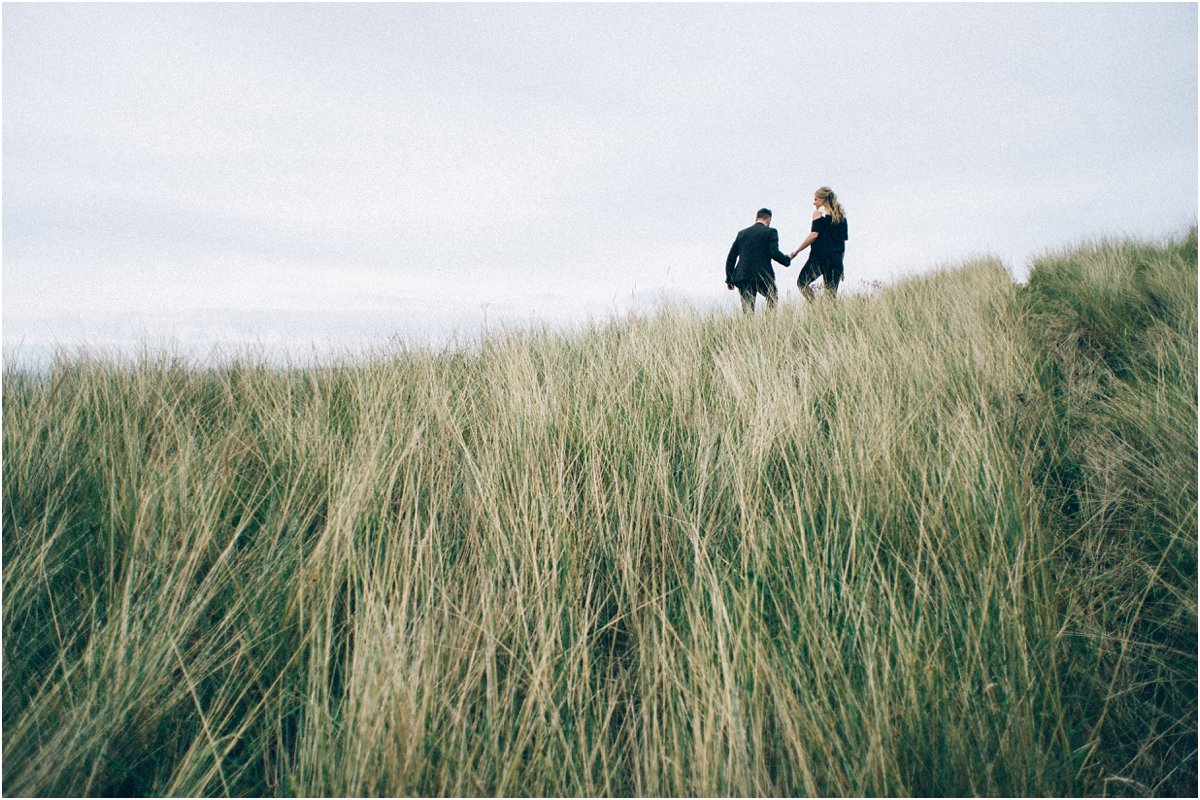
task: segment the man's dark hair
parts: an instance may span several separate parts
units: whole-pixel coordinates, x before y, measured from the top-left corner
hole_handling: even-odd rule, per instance
[[[762,208],[757,212],[756,219],[772,219],[772,213],[769,208]]]

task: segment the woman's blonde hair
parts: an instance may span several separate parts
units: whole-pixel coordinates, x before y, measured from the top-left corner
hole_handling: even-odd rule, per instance
[[[815,191],[815,195],[830,213],[833,224],[840,224],[845,217],[845,212],[832,189],[826,186],[824,186]]]

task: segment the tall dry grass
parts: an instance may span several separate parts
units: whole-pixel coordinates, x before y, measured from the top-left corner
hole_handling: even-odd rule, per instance
[[[569,339],[541,333],[490,338],[477,353],[379,355],[363,365],[278,370],[247,361],[212,370],[153,355],[132,366],[74,356],[40,376],[7,369],[4,379],[4,792],[12,795],[775,795],[1092,794],[1132,786],[1164,793],[1187,783],[1186,727],[1195,735],[1194,658],[1175,651],[1195,634],[1195,401],[1172,368],[1195,363],[1195,310],[1190,350],[1181,336],[1118,404],[1099,412],[1051,362],[1062,314],[1037,292],[1058,280],[1041,264],[1025,291],[997,263],[979,262],[859,297],[751,317],[674,313],[614,322]],[[1078,427],[1098,430],[1138,402],[1155,435],[1171,439],[1191,425],[1192,447],[1082,474]],[[1120,571],[1085,561],[1100,545],[1087,497],[1107,480],[1155,544],[1127,554]],[[1140,646],[1154,594],[1174,628],[1166,650]],[[1167,302],[1195,301],[1195,235],[1190,238],[1192,283]],[[1134,731],[1126,718],[1151,705],[1161,716]],[[1153,512],[1140,506],[1145,483],[1155,487]]]

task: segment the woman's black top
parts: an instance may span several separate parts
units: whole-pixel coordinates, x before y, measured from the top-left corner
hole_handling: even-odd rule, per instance
[[[830,256],[842,257],[845,249],[845,243],[848,238],[848,224],[846,218],[836,225],[832,222],[832,217],[828,215],[813,219],[811,230],[819,234],[811,246],[812,254],[817,257]]]

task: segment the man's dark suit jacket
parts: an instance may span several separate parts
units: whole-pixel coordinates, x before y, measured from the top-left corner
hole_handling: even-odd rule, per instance
[[[730,284],[740,284],[762,279],[768,279],[773,282],[775,277],[771,263],[772,259],[785,266],[789,266],[792,260],[779,250],[778,231],[758,221],[752,226],[739,231],[727,258],[726,269],[726,282]]]

